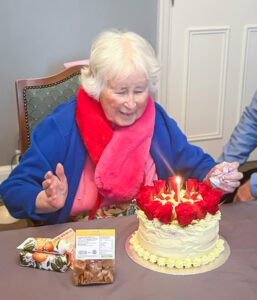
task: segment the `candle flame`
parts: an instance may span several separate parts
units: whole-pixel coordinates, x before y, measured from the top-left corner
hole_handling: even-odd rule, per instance
[[[178,176],[176,176],[175,180],[178,186],[179,184],[180,186],[181,180],[182,179]]]

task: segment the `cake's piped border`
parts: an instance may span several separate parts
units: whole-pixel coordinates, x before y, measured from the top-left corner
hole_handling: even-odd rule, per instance
[[[130,239],[130,243],[137,255],[147,261],[153,264],[156,264],[161,267],[167,267],[171,269],[173,268],[180,269],[186,268],[197,267],[208,264],[216,259],[224,250],[224,241],[219,238],[215,246],[208,254],[204,255],[197,256],[192,258],[170,258],[160,257],[151,253],[143,248],[139,243],[137,237],[137,232],[135,232]]]

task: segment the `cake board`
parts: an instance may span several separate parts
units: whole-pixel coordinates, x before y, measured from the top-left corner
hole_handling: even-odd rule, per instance
[[[136,263],[145,268],[158,272],[173,275],[190,275],[203,273],[211,271],[223,265],[228,259],[231,253],[229,245],[225,239],[221,236],[218,237],[224,241],[224,250],[214,261],[202,266],[196,267],[178,269],[176,268],[160,267],[159,265],[150,263],[150,262],[145,260],[141,257],[139,257],[135,251],[130,243],[130,240],[134,232],[126,239],[125,246],[125,248],[128,256]]]

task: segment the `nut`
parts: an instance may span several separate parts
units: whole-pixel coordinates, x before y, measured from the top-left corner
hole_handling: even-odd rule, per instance
[[[99,272],[97,275],[97,279],[99,283],[100,282],[104,281],[104,277],[102,273],[103,272]]]
[[[107,271],[107,273],[104,277],[105,282],[108,283],[112,283],[113,281],[113,275],[111,271]]]
[[[86,283],[92,281],[92,280],[94,276],[92,272],[88,271],[84,271],[84,280]]]
[[[75,285],[101,284],[111,283],[113,282],[114,260],[75,260],[73,265],[74,269],[73,280]]]

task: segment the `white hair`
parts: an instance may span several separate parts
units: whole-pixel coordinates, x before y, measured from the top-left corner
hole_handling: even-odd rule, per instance
[[[142,72],[148,81],[149,88],[150,92],[155,92],[157,87],[159,77],[160,67],[153,49],[151,45],[141,36],[133,32],[121,32],[116,30],[114,31],[107,31],[100,34],[95,40],[92,45],[89,61],[89,65],[84,67],[81,72],[80,83],[88,94],[98,100],[101,92],[107,83],[107,81],[117,77],[123,77],[125,78],[136,72]]]

